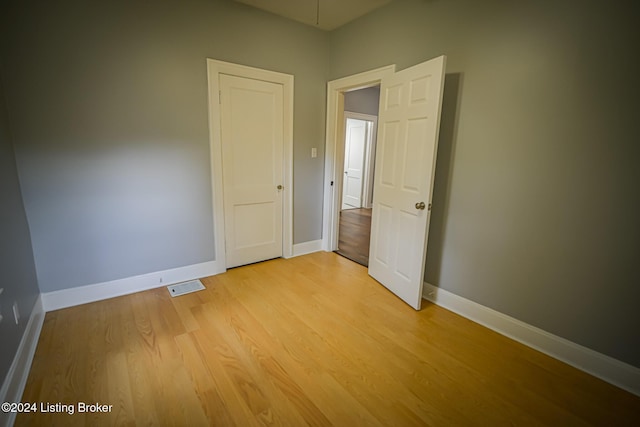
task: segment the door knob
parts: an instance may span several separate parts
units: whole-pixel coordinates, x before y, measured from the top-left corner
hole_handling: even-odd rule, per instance
[[[284,187],[282,185],[278,185],[277,188],[278,190],[282,190]]]
[[[419,210],[424,210],[426,206],[424,202],[419,202],[415,204],[415,208]]]

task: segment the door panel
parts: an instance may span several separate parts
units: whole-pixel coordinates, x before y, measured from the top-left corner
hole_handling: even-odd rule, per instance
[[[369,274],[414,308],[420,310],[431,201],[444,77],[445,56],[442,56],[399,72],[382,81],[379,124],[380,128],[379,153],[376,160]]]
[[[389,234],[378,234],[376,239],[371,238],[370,249],[370,262],[371,266],[371,259],[375,259],[377,263],[388,269],[390,262],[390,258],[389,256],[392,251],[391,245],[392,241]],[[376,220],[375,225],[380,229],[390,229],[393,215],[393,208],[380,202],[376,207]]]
[[[394,186],[396,161],[395,162],[399,131],[399,122],[390,121],[382,124],[382,136],[379,149],[382,154],[376,158],[376,171],[381,171],[375,173],[380,176],[374,180],[374,192],[375,190],[376,182],[385,187],[393,188]]]
[[[282,192],[278,187],[283,181],[283,85],[224,74],[220,76],[221,131],[226,245],[226,267],[232,267],[282,256],[282,211],[283,207]]]

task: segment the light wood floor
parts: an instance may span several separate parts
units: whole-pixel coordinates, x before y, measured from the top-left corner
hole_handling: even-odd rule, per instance
[[[114,405],[109,414],[54,414],[18,415],[17,425],[186,425],[247,426],[272,425],[295,426],[377,426],[451,425],[470,426],[534,425],[557,426],[607,426],[640,425],[640,398],[632,395],[427,302],[417,313],[367,276],[365,268],[335,254],[322,252],[287,260],[280,259],[239,268],[203,280],[206,290],[172,299],[164,288],[48,313],[22,401],[58,403],[97,402]]]

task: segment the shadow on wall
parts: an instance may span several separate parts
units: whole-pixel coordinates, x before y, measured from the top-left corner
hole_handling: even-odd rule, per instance
[[[442,255],[449,204],[451,180],[458,126],[458,115],[461,96],[461,89],[463,78],[462,73],[445,74],[445,79],[439,135],[437,154],[437,158],[431,216],[430,222],[425,273],[424,280],[431,284],[438,286],[440,279]]]

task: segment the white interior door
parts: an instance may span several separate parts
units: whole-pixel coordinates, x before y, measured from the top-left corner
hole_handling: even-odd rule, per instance
[[[379,126],[374,187],[374,196],[369,264],[369,274],[418,311],[421,306],[421,301],[430,212],[444,78],[445,57],[442,56],[401,71],[387,78],[383,78],[381,86]]]
[[[274,83],[222,74],[220,78],[220,101],[221,133],[226,249],[226,267],[232,267],[282,256],[283,174],[283,85]]]
[[[362,208],[363,184],[368,123],[363,120],[347,118],[345,128],[345,157],[343,187],[342,209]]]

